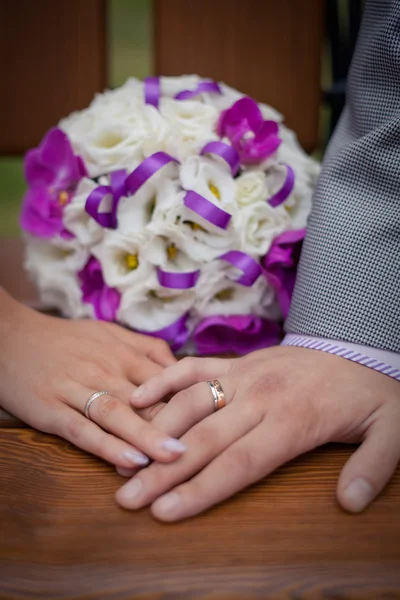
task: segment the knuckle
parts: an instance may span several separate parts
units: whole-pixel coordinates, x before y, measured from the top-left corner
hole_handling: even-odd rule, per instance
[[[240,451],[232,450],[229,457],[227,468],[234,473],[240,472],[246,474],[254,472],[258,465],[259,458],[249,450],[245,449],[241,449]]]
[[[140,416],[145,420],[149,422],[151,422],[160,412],[166,406],[165,403],[158,403],[145,409],[143,409],[139,411],[137,411],[139,415]]]
[[[181,360],[181,363],[185,370],[194,374],[198,371],[198,369],[199,359],[198,359],[194,357],[186,357]]]
[[[280,393],[284,392],[286,386],[284,379],[280,374],[275,372],[275,373],[264,374],[259,377],[250,385],[249,392],[250,397],[253,397],[254,400],[261,399],[259,400],[264,401],[267,396],[271,396]]]
[[[106,374],[105,369],[97,363],[92,362],[85,365],[84,368],[85,375],[87,379],[95,384],[93,387],[98,387],[98,383],[103,380]]]
[[[74,443],[79,442],[82,438],[86,429],[86,424],[85,420],[80,417],[75,417],[75,416],[68,419],[64,426],[64,431],[65,435],[68,439]]]
[[[97,399],[92,405],[99,417],[107,417],[111,412],[116,410],[119,408],[120,404],[117,399],[109,395],[104,395]]]
[[[194,447],[203,447],[211,449],[215,446],[215,441],[217,438],[216,432],[203,424],[193,428],[191,432],[191,436],[190,445]]]

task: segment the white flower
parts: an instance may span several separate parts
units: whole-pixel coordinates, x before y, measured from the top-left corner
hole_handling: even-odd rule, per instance
[[[268,197],[267,181],[263,171],[255,169],[244,172],[236,178],[236,183],[237,187],[236,198],[238,204],[245,206],[255,202],[266,201]]]
[[[195,90],[201,79],[198,75],[184,75],[186,76],[170,77],[160,77],[160,84],[161,96],[168,98],[173,98],[180,92],[187,90]]]
[[[104,279],[108,286],[117,288],[120,291],[132,289],[135,293],[140,294],[146,280],[151,275],[154,270],[154,265],[149,261],[147,251],[149,246],[154,240],[144,231],[140,232],[135,235],[130,235],[117,230],[113,231],[109,230],[104,235],[102,243],[92,249],[92,253],[100,262],[102,269]]]
[[[188,100],[175,100],[167,98],[162,98],[159,105],[160,113],[169,125],[169,131],[165,138],[163,149],[181,162],[190,156],[197,155],[208,142],[219,139],[215,132],[215,127],[219,114],[216,108],[211,105],[204,104],[196,99]]]
[[[274,297],[274,292],[263,276],[259,277],[252,286],[245,286],[237,283],[226,275],[213,280],[213,285],[201,286],[199,281],[194,313],[200,318],[213,315],[239,315],[254,314],[260,316],[264,316],[267,304],[272,304]],[[232,267],[226,271],[233,273]]]
[[[27,239],[25,267],[39,289],[40,297],[45,308],[54,308],[60,310],[64,316],[74,318],[93,317],[92,308],[88,305],[82,303],[82,295],[79,280],[77,274],[85,265],[89,257],[89,253],[83,248],[79,246],[75,240],[67,241],[60,238],[51,242],[28,236]]]
[[[204,264],[220,255],[236,245],[238,241],[237,233],[231,223],[225,230],[214,225],[184,205],[185,190],[170,188],[169,193],[175,195],[168,200],[168,210],[163,213],[162,218],[158,218],[148,225],[148,229],[157,234],[166,238],[191,259],[197,263]],[[180,167],[180,180],[183,188],[194,191],[203,196],[218,207],[232,215],[236,209],[236,184],[230,173],[226,167],[211,159],[203,157],[191,157]]]
[[[64,210],[63,219],[66,228],[75,235],[76,239],[82,246],[89,247],[100,242],[103,236],[104,230],[85,210],[86,202],[88,197],[93,190],[97,188],[99,184],[88,178],[83,178],[79,184],[72,198],[71,202],[66,205]]]
[[[284,231],[288,229],[290,224],[290,219],[285,209],[281,206],[273,208],[265,201],[259,201],[242,208],[235,218],[235,226],[239,232],[240,240],[240,250],[253,256],[264,256],[268,251],[274,238]]]
[[[154,271],[151,276],[147,278],[141,294],[137,294],[134,289],[129,289],[123,293],[118,313],[118,320],[129,327],[143,331],[155,332],[170,325],[190,310],[194,303],[195,297],[195,288],[187,290],[174,290],[160,286],[156,273]]]

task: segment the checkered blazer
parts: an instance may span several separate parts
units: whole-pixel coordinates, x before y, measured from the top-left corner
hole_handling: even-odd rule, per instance
[[[346,105],[325,157],[323,168],[315,194],[291,309],[286,325],[286,331],[357,343],[400,353],[400,0],[367,0],[359,36],[349,75]]]

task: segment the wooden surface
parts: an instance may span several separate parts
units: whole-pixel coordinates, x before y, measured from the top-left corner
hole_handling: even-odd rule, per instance
[[[46,131],[71,112],[86,107],[96,92],[101,91],[106,87],[106,0],[19,0],[15,1],[1,0],[0,5],[0,74],[3,85],[0,97],[0,114],[5,115],[0,132],[0,154],[22,152],[38,143]]]
[[[337,445],[319,449],[290,463],[259,484],[197,518],[178,524],[160,524],[153,519],[147,509],[128,513],[114,504],[113,495],[123,481],[109,465],[80,451],[61,439],[25,428],[3,412],[0,416],[0,600],[42,599],[167,600],[197,600],[298,599],[318,598],[335,599],[400,598],[400,469],[377,501],[363,515],[351,516],[340,510],[335,499],[335,486],[341,469],[352,449]],[[16,255],[14,263],[9,249],[9,260],[0,264],[0,281],[6,281],[3,265],[13,266],[13,277],[7,276],[18,298],[18,276],[21,290],[27,292]],[[11,246],[0,240],[0,257]]]
[[[285,115],[288,126],[295,130],[301,143],[307,151],[312,151],[316,146],[318,138],[318,120],[320,101],[320,61],[323,26],[323,0],[202,0],[196,3],[185,0],[154,0],[154,22],[155,68],[157,74],[168,75],[179,75],[193,73],[227,83],[260,101],[271,104]]]

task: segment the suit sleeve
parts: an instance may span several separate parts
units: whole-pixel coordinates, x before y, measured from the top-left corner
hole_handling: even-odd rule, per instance
[[[285,331],[347,341],[400,353],[400,0],[367,0],[359,37],[349,75],[346,106],[329,147],[315,194],[299,268],[292,304]]]

